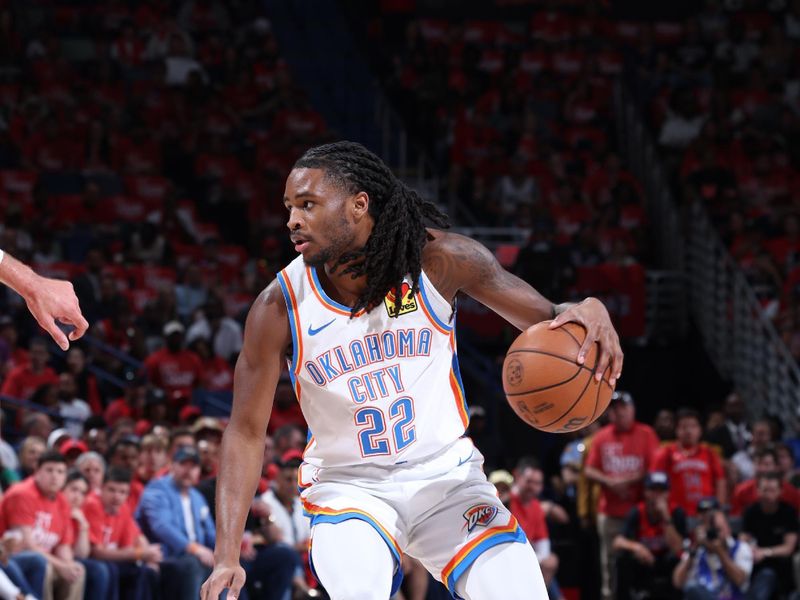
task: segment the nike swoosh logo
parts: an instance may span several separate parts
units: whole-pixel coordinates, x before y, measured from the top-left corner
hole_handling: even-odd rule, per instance
[[[460,466],[464,464],[469,461],[472,457],[474,453],[474,449],[473,452],[469,453],[471,454],[465,458],[460,460],[457,466]]]
[[[317,334],[333,323],[335,320],[335,318],[323,325],[318,328],[314,329],[312,325],[309,325],[307,332],[309,336],[313,336]]]

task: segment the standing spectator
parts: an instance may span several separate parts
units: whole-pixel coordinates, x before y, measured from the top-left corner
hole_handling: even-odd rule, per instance
[[[675,440],[675,430],[676,426],[675,419],[675,412],[669,409],[660,409],[657,414],[653,426],[656,433],[662,443],[667,443]]]
[[[731,503],[731,515],[736,516],[742,515],[746,509],[757,501],[757,479],[753,478],[743,482],[735,487]],[[776,450],[767,448],[757,453],[755,465],[756,477],[772,473],[779,473]],[[800,510],[800,491],[788,482],[783,480],[781,487],[780,500],[790,505],[796,510]]]
[[[164,596],[176,600],[195,600],[199,595],[201,585],[211,572],[214,562],[215,527],[207,504],[201,493],[193,487],[199,482],[200,468],[200,458],[194,447],[182,446],[175,452],[169,475],[152,481],[146,486],[136,513],[136,518],[147,539],[162,544],[164,559],[161,570],[165,585]]]
[[[731,458],[731,462],[736,470],[736,483],[755,477],[755,459],[758,453],[766,448],[771,446],[773,442],[772,435],[772,428],[769,420],[765,419],[761,419],[754,422],[752,426],[751,440],[749,444],[745,449],[737,451]]]
[[[643,593],[649,598],[674,598],[676,590],[672,587],[672,574],[683,548],[683,540],[687,535],[686,517],[682,508],[669,505],[669,480],[666,473],[656,471],[648,474],[644,481],[644,501],[639,503],[628,512],[622,533],[614,539],[614,548],[621,553],[618,559],[618,600],[626,600],[637,597],[636,592]]]
[[[747,422],[745,418],[745,406],[743,401],[737,393],[732,393],[726,399],[724,407],[724,424],[709,430],[706,437],[708,442],[721,447],[723,459],[731,459],[736,452],[744,450],[750,442],[752,436]]]
[[[163,558],[160,544],[150,544],[142,534],[133,518],[127,503],[128,494],[130,490],[131,473],[126,469],[121,467],[111,467],[105,477],[99,494],[90,494],[83,509],[89,524],[89,536],[92,558],[112,564],[119,577],[119,586],[123,600],[147,600],[157,596],[158,577],[157,568]]]
[[[0,393],[17,399],[28,400],[38,388],[46,384],[58,384],[58,377],[55,371],[47,365],[49,358],[49,354],[45,340],[41,338],[33,338],[29,345],[30,363],[20,365],[11,370],[3,383]]]
[[[699,499],[715,495],[721,507],[727,503],[727,483],[721,462],[717,454],[708,444],[700,442],[702,431],[700,416],[695,410],[683,408],[677,412],[676,442],[660,447],[653,460],[652,470],[664,471],[670,479],[670,501],[683,509],[688,516],[695,516]]]
[[[651,459],[659,444],[658,438],[650,426],[636,421],[633,400],[629,392],[617,391],[612,395],[611,408],[613,423],[604,427],[594,436],[589,450],[585,468],[586,478],[602,485],[598,508],[597,524],[600,546],[603,600],[610,600],[616,596],[616,554],[612,548],[613,540],[622,532],[626,515],[643,497],[642,480],[651,466]]]
[[[83,506],[89,490],[88,480],[78,471],[73,470],[68,473],[63,493],[71,509],[71,513],[74,539],[72,546],[74,556],[84,567],[86,571],[84,600],[106,600],[114,597],[118,584],[116,571],[110,568],[107,564],[90,558],[89,524],[83,512]]]
[[[61,492],[66,480],[66,463],[64,457],[56,451],[48,451],[40,456],[33,476],[11,487],[0,504],[0,530],[17,529],[21,535],[21,550],[36,552],[46,557],[53,569],[53,592],[56,598],[67,600],[79,600],[83,597],[85,576],[84,567],[75,560],[72,549],[74,537],[69,504]]]
[[[695,510],[699,517],[700,522],[694,531],[694,540],[690,548],[682,553],[681,558],[673,573],[673,586],[684,591],[686,600],[738,600],[743,598],[748,585],[753,563],[753,555],[749,545],[732,537],[730,527],[716,499],[712,497],[701,500]]]
[[[533,458],[522,458],[515,468],[514,481],[510,499],[510,510],[517,519],[526,536],[533,547],[540,565],[549,596],[555,600],[562,598],[561,591],[555,578],[558,568],[558,557],[552,552],[549,533],[543,508],[538,496],[543,486],[543,472]]]
[[[795,508],[780,500],[782,481],[778,473],[759,474],[757,481],[758,501],[747,508],[744,513],[740,538],[752,547],[754,565],[748,597],[754,600],[769,600],[777,592],[787,594],[793,586],[792,557],[797,544],[798,513]]]
[[[171,405],[179,405],[185,403],[191,397],[192,391],[202,379],[202,364],[199,357],[194,353],[183,348],[183,339],[184,327],[179,321],[170,321],[163,327],[163,334],[166,340],[166,347],[151,354],[146,358],[144,365],[148,378],[152,384],[164,390]]]

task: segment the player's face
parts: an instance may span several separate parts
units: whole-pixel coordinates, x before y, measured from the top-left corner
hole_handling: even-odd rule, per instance
[[[291,171],[286,183],[283,203],[289,212],[287,224],[296,251],[300,253],[307,264],[318,266],[333,262],[346,252],[358,249],[358,228],[366,225],[364,219],[368,202],[364,203],[366,195],[362,193],[352,196],[327,179],[324,171],[320,169],[299,168]]]

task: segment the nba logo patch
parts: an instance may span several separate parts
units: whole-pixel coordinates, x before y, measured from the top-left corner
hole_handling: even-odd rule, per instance
[[[401,288],[401,304],[399,312],[399,316],[411,312],[418,310],[416,299],[412,293],[411,288],[408,283],[403,282]],[[394,316],[394,309],[396,300],[394,290],[390,290],[384,300],[385,305],[389,316]]]
[[[463,515],[463,516],[467,522],[467,529],[470,533],[476,526],[486,527],[495,518],[498,513],[498,507],[486,504],[480,504],[470,507]]]

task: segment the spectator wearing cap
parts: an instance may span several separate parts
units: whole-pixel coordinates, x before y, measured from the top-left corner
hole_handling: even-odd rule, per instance
[[[92,558],[112,566],[119,579],[119,589],[124,600],[147,600],[158,596],[158,566],[163,558],[160,544],[151,544],[144,536],[133,518],[127,503],[127,498],[130,490],[131,472],[123,467],[112,467],[105,476],[100,491],[88,496],[83,508],[89,527],[90,554]]]
[[[702,436],[702,427],[699,413],[693,409],[683,408],[677,411],[676,441],[661,447],[654,458],[652,470],[667,472],[670,479],[670,501],[682,508],[689,517],[694,516],[700,499],[712,496],[716,497],[721,507],[727,503],[727,482],[721,461],[717,453],[706,443],[700,441]]]
[[[69,438],[60,443],[58,450],[65,458],[68,468],[73,466],[77,460],[83,453],[88,452],[88,448],[85,443],[78,439],[73,438]]]
[[[10,488],[0,504],[0,531],[16,530],[21,537],[20,554],[14,556],[20,561],[23,572],[28,572],[44,558],[52,568],[53,581],[44,581],[44,577],[29,578],[34,589],[53,588],[61,598],[68,600],[81,600],[84,590],[85,568],[75,560],[72,548],[74,533],[71,521],[71,509],[62,492],[66,479],[66,464],[63,456],[53,449],[39,456],[36,470],[32,476]]]
[[[0,389],[0,394],[23,400],[29,400],[36,390],[45,384],[58,385],[58,374],[47,364],[50,357],[47,344],[43,338],[33,338],[29,345],[30,352],[29,357],[29,362],[15,367],[9,372]]]
[[[716,498],[712,496],[700,500],[694,510],[698,517],[698,524],[693,529],[693,538],[689,546],[682,553],[679,561],[672,574],[673,585],[684,592],[684,597],[688,600],[738,600],[745,597],[749,583],[753,565],[753,554],[749,544],[734,539],[731,533],[731,528]]]
[[[282,375],[279,381],[275,392],[273,408],[267,430],[271,434],[287,426],[298,428],[305,430],[307,425],[301,409],[291,385],[288,375]]]
[[[213,550],[216,540],[214,523],[208,504],[203,496],[195,487],[199,481],[200,469],[200,458],[195,448],[190,446],[181,446],[174,454],[169,475],[152,481],[146,486],[135,514],[138,523],[148,540],[161,544],[164,557],[161,568],[163,581],[166,585],[164,596],[178,600],[195,600],[199,596],[201,584],[210,573],[214,563]]]
[[[732,496],[730,512],[732,516],[741,516],[747,508],[757,502],[758,495],[757,486],[757,479],[762,475],[773,473],[780,473],[776,449],[769,447],[758,452],[755,458],[755,477],[736,485]],[[800,511],[800,491],[787,481],[783,481],[781,485],[780,500],[793,507],[796,511]]]
[[[215,477],[217,473],[219,461],[219,454],[220,446],[224,429],[219,420],[213,417],[202,417],[193,424],[192,429],[197,449],[201,459],[201,479],[205,479],[211,477]]]
[[[781,500],[781,477],[776,471],[759,474],[757,481],[757,501],[746,509],[743,516],[740,539],[751,546],[754,563],[749,595],[754,599],[768,599],[777,593],[783,595],[789,594],[793,586],[792,557],[797,545],[798,512],[795,508]]]
[[[587,479],[599,483],[601,490],[598,506],[597,526],[600,543],[602,594],[603,600],[613,600],[616,590],[616,554],[612,547],[613,541],[622,531],[628,511],[643,499],[642,480],[650,468],[653,455],[659,445],[658,437],[650,426],[636,421],[633,400],[629,393],[616,390],[612,396],[610,411],[612,416],[612,423],[602,428],[593,438],[589,449],[584,472]]]
[[[559,563],[558,558],[552,551],[549,531],[547,526],[545,511],[538,497],[541,493],[543,486],[543,473],[537,461],[529,456],[520,459],[514,470],[514,484],[512,488],[510,500],[510,510],[516,518],[534,549],[547,587],[549,596],[555,600],[562,598],[561,592],[555,578]]]
[[[140,446],[140,439],[134,435],[126,435],[111,445],[107,458],[108,468],[115,466],[125,468],[135,473],[139,466]],[[135,478],[131,483],[131,489],[128,497],[128,501],[131,512],[135,511],[145,486]]]
[[[677,592],[672,585],[672,573],[683,549],[683,540],[687,535],[686,515],[682,509],[669,503],[669,480],[666,473],[657,471],[644,476],[644,499],[631,509],[626,517],[622,532],[614,539],[613,546],[619,552],[618,563],[618,600],[626,600],[640,596],[662,598],[674,598]]]
[[[186,403],[191,397],[193,389],[198,386],[202,378],[202,364],[200,359],[195,353],[183,348],[183,340],[184,326],[178,321],[170,321],[162,328],[166,343],[165,347],[150,354],[144,361],[144,367],[150,383],[164,390],[171,405],[181,405]]]

